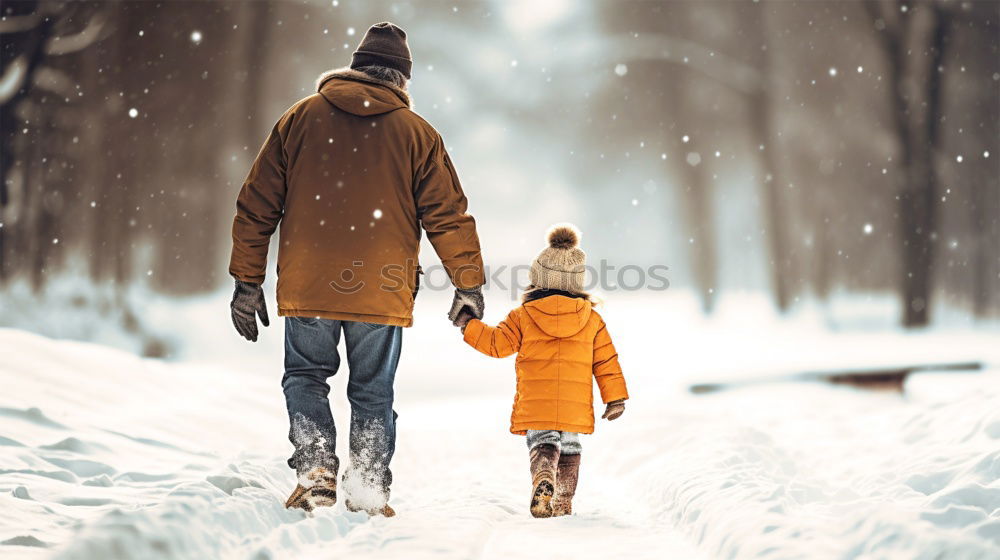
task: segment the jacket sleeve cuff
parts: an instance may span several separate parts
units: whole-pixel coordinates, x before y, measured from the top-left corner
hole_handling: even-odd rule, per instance
[[[607,381],[601,391],[602,400],[604,404],[619,400],[627,400],[629,397],[626,385],[624,378],[615,379]]]
[[[484,323],[478,319],[472,318],[467,324],[464,333],[463,338],[466,343],[472,347],[478,349],[477,346],[478,341],[482,335],[485,327]]]
[[[251,283],[261,285],[264,283],[265,278],[265,274],[252,274],[238,273],[230,270],[230,275],[236,280],[243,282]]]

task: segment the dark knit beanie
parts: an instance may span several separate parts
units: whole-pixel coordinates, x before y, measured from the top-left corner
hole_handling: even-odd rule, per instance
[[[394,69],[402,73],[409,80],[411,76],[412,61],[409,48],[406,39],[406,33],[396,25],[388,22],[383,22],[372,25],[363,38],[353,55],[351,69],[367,66],[381,66]]]

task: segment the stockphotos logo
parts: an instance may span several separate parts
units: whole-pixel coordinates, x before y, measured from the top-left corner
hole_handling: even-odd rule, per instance
[[[365,282],[358,278],[359,272],[364,266],[364,262],[360,260],[355,260],[352,264],[350,268],[345,268],[340,271],[339,278],[330,281],[329,284],[336,292],[343,294],[353,294],[358,292],[364,288]]]
[[[446,267],[439,264],[423,269],[410,259],[404,264],[380,265],[374,278],[367,274],[366,265],[363,260],[354,260],[349,267],[343,268],[329,284],[334,291],[348,295],[357,293],[366,287],[365,277],[378,282],[378,290],[386,292],[411,291],[415,293],[417,289],[433,291],[449,291],[454,287]],[[644,267],[633,264],[618,266],[602,259],[597,266],[586,265],[584,290],[605,292],[624,291],[665,291],[671,286],[667,274],[669,267],[661,264]],[[495,267],[485,266],[486,289],[501,289],[508,292],[512,300],[529,287],[530,265],[505,266]],[[466,274],[479,272],[476,267],[464,266],[453,271],[460,281]]]

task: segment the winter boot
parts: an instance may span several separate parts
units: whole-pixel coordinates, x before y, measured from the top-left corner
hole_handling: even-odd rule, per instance
[[[331,468],[323,467],[315,467],[299,475],[297,486],[285,503],[286,509],[298,508],[310,512],[317,507],[330,507],[336,504],[337,498],[337,469],[335,465]]]
[[[559,459],[558,466],[555,493],[551,503],[552,507],[553,516],[572,515],[572,500],[575,494],[579,473],[579,468],[581,457],[578,453],[574,455],[561,455]]]
[[[530,506],[530,512],[534,518],[547,518],[553,516],[553,511],[551,503],[555,490],[557,471],[557,467],[559,460],[559,450],[554,444],[541,444],[531,449],[529,453],[533,488]]]
[[[376,516],[391,517],[395,516],[395,512],[392,507],[387,504],[389,498],[392,472],[387,469],[378,469],[369,465],[360,467],[353,461],[351,467],[345,471],[343,480],[344,500],[345,508],[351,512],[363,512],[372,517]]]

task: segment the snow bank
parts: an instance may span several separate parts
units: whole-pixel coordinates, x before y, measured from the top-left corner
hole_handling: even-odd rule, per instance
[[[929,392],[914,400],[816,385],[756,388],[680,403],[671,410],[634,418],[636,445],[621,449],[611,475],[630,482],[666,523],[678,526],[714,558],[996,558],[1000,551],[1000,376],[999,372],[968,383],[963,395],[942,400]],[[953,382],[944,376],[922,389]]]

